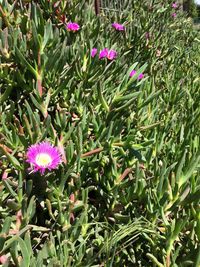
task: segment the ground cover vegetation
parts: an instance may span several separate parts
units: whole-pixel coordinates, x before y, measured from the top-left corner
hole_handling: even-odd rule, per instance
[[[46,266],[115,266],[160,266],[185,266],[200,267],[200,180],[199,173],[200,153],[199,149],[200,127],[200,114],[199,101],[200,97],[199,76],[200,37],[193,27],[191,19],[184,15],[177,3],[170,1],[126,1],[123,10],[102,9],[100,15],[96,16],[94,9],[94,2],[78,0],[68,1],[57,0],[23,1],[0,0],[0,177],[0,261],[3,266],[37,267]]]

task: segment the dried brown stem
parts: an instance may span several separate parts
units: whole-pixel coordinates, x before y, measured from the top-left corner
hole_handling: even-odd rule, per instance
[[[133,169],[132,168],[129,168],[125,169],[125,170],[121,175],[119,178],[119,181],[121,181],[131,172],[132,172]]]
[[[96,15],[100,14],[100,0],[95,0],[95,11]]]
[[[81,155],[81,158],[88,157],[89,156],[93,156],[91,155],[96,154],[104,150],[102,149],[104,148],[99,148],[92,150]]]

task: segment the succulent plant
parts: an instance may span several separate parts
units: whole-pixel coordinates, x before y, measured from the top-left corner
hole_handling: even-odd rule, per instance
[[[200,263],[200,216],[199,205],[200,198],[199,103],[200,94],[199,83],[199,32],[195,30],[192,23],[177,6],[175,16],[171,16],[174,12],[173,1],[117,1],[103,1],[98,15],[95,14],[94,1],[67,1],[61,0],[21,1],[0,0],[0,174],[2,178],[0,184],[0,262],[6,266],[34,267],[51,266],[142,266],[193,266],[198,267]]]

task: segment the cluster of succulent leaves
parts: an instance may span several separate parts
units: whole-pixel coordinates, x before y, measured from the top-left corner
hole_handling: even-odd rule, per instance
[[[199,64],[200,42],[199,33],[194,30],[191,21],[178,9],[176,18],[172,17],[172,1],[149,0],[143,1],[124,1],[124,6],[118,9],[104,5],[97,17],[94,10],[94,1],[75,0],[71,1],[60,0],[20,1],[0,0],[0,173],[1,177],[0,186],[0,257],[8,257],[4,266],[34,267],[47,266],[142,266],[187,266],[198,267],[200,263],[200,189],[199,167],[200,163],[199,138],[200,109]],[[29,146],[45,140],[50,142],[62,150],[63,162],[58,169],[42,176],[38,173],[30,173],[26,161],[26,151]],[[110,61],[106,59],[91,58],[90,53],[93,47],[100,49],[106,47],[115,49],[118,54],[116,60]],[[64,24],[68,21],[77,22],[80,26],[79,32],[68,32]],[[118,32],[110,26],[114,22],[124,23],[126,32]],[[138,82],[137,77],[142,71],[146,77]],[[133,68],[138,72],[132,78],[128,77]]]

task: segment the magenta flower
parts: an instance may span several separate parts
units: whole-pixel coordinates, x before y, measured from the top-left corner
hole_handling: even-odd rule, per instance
[[[172,13],[172,17],[174,18],[178,15],[176,13]]]
[[[91,52],[91,56],[92,58],[96,56],[95,55],[97,54],[97,48],[92,48]]]
[[[114,28],[119,31],[124,31],[125,29],[125,27],[121,24],[117,23],[113,23],[112,26]]]
[[[117,52],[114,50],[109,50],[108,53],[107,58],[110,60],[112,60],[116,58],[117,56]]]
[[[136,70],[132,70],[130,74],[130,77],[133,77],[136,73],[137,71]],[[142,73],[140,73],[137,79],[140,80],[144,78],[144,74]]]
[[[101,59],[107,57],[109,50],[106,48],[104,48],[104,49],[100,51],[99,55],[99,59]]]
[[[138,77],[138,80],[140,80],[144,78],[144,74],[142,73],[140,73]]]
[[[178,7],[177,3],[175,2],[173,3],[172,4],[172,8],[177,9]]]
[[[130,74],[130,77],[132,77],[136,74],[136,70],[132,70]]]
[[[68,31],[72,31],[75,32],[79,30],[80,28],[80,26],[76,23],[71,22],[67,23],[66,27]]]
[[[58,149],[58,148],[55,147],[48,142],[40,142],[42,143],[35,144],[29,147],[27,153],[27,162],[30,163],[31,167],[30,169],[34,172],[36,172],[38,171],[43,175],[46,169],[47,170],[48,169],[50,171],[57,168],[60,163],[62,162],[61,155]]]
[[[110,60],[112,60],[116,58],[117,57],[117,53],[116,51],[111,49],[111,50],[106,49],[108,48],[104,48],[104,49],[100,51],[99,55],[99,59],[106,58]]]

